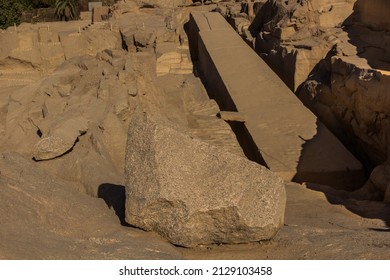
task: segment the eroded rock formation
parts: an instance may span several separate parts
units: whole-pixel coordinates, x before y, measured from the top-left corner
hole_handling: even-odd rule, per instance
[[[387,47],[389,24],[388,17],[383,13],[390,8],[388,1],[335,0],[323,1],[316,0],[298,1],[284,1],[270,0],[263,5],[248,30],[241,33],[244,38],[253,45],[255,49],[284,81],[297,94],[304,104],[314,112],[365,164],[368,170],[386,161],[388,120],[390,114],[388,101],[389,89],[389,51]]]
[[[0,40],[2,43],[0,47],[0,84],[7,86],[25,85],[38,80],[53,71],[66,60],[79,56],[86,55],[94,55],[98,52],[111,48],[119,48],[121,45],[120,35],[100,25],[92,25],[87,21],[82,21],[78,22],[70,22],[67,28],[63,28],[60,22],[43,23],[39,23],[35,25],[25,24],[18,26],[16,30],[9,28],[6,32],[0,31]],[[90,29],[85,33],[83,30]]]

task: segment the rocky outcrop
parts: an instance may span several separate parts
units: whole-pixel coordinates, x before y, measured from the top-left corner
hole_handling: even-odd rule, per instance
[[[390,79],[390,65],[388,43],[390,39],[384,19],[379,11],[387,6],[378,6],[379,1],[374,1],[370,8],[362,11],[361,6],[365,7],[365,1],[356,1],[354,8],[355,12],[344,22],[343,31],[339,30],[333,37],[334,46],[325,59],[321,60],[297,93],[303,102],[310,108],[365,162],[368,170],[385,161],[387,157],[386,152],[388,148],[387,136],[389,127],[390,105],[388,100]],[[378,11],[377,19],[384,24],[379,25],[369,20],[375,6]]]
[[[314,112],[344,143],[352,151],[365,163],[367,170],[371,170],[377,165],[386,161],[387,142],[386,138],[389,121],[388,87],[390,66],[388,44],[390,38],[387,33],[389,20],[383,13],[388,10],[388,1],[336,0],[320,1],[316,0],[298,1],[287,1],[269,0],[262,7],[249,28],[251,35],[244,37],[251,42],[256,50],[291,89],[295,91],[304,104]]]
[[[138,115],[132,119],[129,129],[126,156],[126,221],[132,225],[150,231],[156,231],[174,244],[187,247],[192,247],[200,244],[223,243],[243,243],[268,239],[272,238],[283,223],[285,203],[286,199],[283,180],[263,167],[240,156],[235,155],[187,135],[171,124],[161,121],[156,121],[153,117],[146,115]]]
[[[39,23],[33,25],[23,24],[17,27],[17,29],[10,28],[3,32],[0,32],[0,40],[2,43],[0,47],[0,85],[5,86],[26,85],[38,80],[54,70],[65,61],[77,56],[88,55],[93,55],[106,49],[116,48],[121,46],[121,42],[119,34],[106,28],[102,28],[98,25],[92,25],[87,21],[76,21],[68,23],[68,27],[65,32],[61,22]]]
[[[85,133],[88,128],[88,122],[85,118],[81,117],[67,117],[67,118],[54,121],[52,120],[53,124],[49,125],[46,132],[41,127],[40,130],[43,134],[43,138],[36,144],[34,154],[34,160],[46,160],[55,158],[62,155],[71,149],[72,149],[76,141],[78,141],[78,137]]]
[[[176,38],[176,34],[174,29],[171,25],[171,21],[167,16],[143,13],[138,13],[136,14],[125,14],[120,17],[119,26],[124,45],[127,50],[131,52],[140,51],[145,51],[154,52],[155,50],[156,43],[167,42],[175,42]]]
[[[94,57],[86,56],[74,58],[67,61],[46,79],[11,93],[5,101],[1,115],[4,119],[0,148],[3,151],[16,151],[38,161],[49,161],[39,163],[61,178],[75,182],[83,183],[84,191],[94,196],[98,196],[98,189],[100,184],[107,183],[122,185],[123,170],[126,141],[126,130],[128,126],[129,117],[136,106],[136,97],[139,92],[144,92],[143,84],[145,84],[140,74],[135,74],[138,63],[135,55],[129,56],[122,50],[107,50],[99,53]]]
[[[256,51],[263,56],[264,60],[272,67],[290,88],[294,91],[306,80],[308,76],[321,59],[323,59],[331,49],[333,45],[332,39],[334,39],[335,28],[339,27],[353,11],[353,0],[333,0],[321,1],[317,0],[301,1],[289,1],[269,0],[262,7],[257,14],[249,29],[254,39],[254,43]]]

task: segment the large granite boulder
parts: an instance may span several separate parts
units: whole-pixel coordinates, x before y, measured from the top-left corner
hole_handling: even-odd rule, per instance
[[[126,155],[126,221],[132,225],[148,231],[156,231],[174,244],[187,247],[191,247],[202,244],[221,243],[241,243],[271,239],[283,224],[286,198],[283,180],[267,169],[238,155],[232,154],[222,149],[208,144],[198,139],[191,137],[170,123],[145,115],[137,115],[132,120],[129,127]]]

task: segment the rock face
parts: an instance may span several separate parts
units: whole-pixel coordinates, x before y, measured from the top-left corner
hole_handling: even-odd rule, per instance
[[[120,17],[119,24],[120,32],[126,48],[130,52],[148,51],[154,53],[156,44],[164,42],[175,42],[176,38],[175,30],[172,27],[168,18],[162,15],[158,15],[143,13],[139,12],[139,13],[125,14]]]
[[[176,245],[191,247],[201,244],[222,243],[242,243],[270,239],[283,224],[286,197],[283,180],[261,166],[242,157],[235,155],[191,137],[169,124],[161,121],[155,121],[151,116],[137,115],[132,120],[129,126],[125,168],[126,184],[126,222],[149,231],[154,230]]]
[[[294,90],[303,103],[316,114],[321,121],[365,164],[368,171],[387,160],[387,136],[390,116],[389,105],[390,59],[388,46],[390,41],[389,32],[390,21],[386,13],[390,6],[389,2],[384,0],[367,1],[361,0],[329,0],[291,1],[269,0],[262,7],[249,28],[250,36],[245,36],[246,40],[251,42],[256,50],[290,88]],[[379,184],[377,188],[382,192],[384,187]]]
[[[389,11],[389,1],[356,1],[354,7],[354,13],[344,21],[342,28],[333,31],[334,35],[326,37],[333,42],[333,48],[324,59],[319,61],[315,69],[297,92],[301,100],[325,122],[327,126],[348,144],[370,169],[386,161],[387,157],[386,152],[388,148],[387,136],[390,123],[389,97],[390,73],[390,49],[388,48],[390,40],[389,31],[390,20],[383,15],[382,11]]]
[[[257,52],[263,55],[264,59],[278,74],[290,88],[294,91],[298,88],[301,83],[305,81],[307,77],[319,61],[326,56],[334,44],[333,39],[336,32],[336,27],[340,26],[352,13],[354,1],[348,0],[329,0],[291,1],[269,0],[261,8],[249,29],[254,39],[253,43]]]
[[[86,132],[88,128],[88,122],[85,118],[81,117],[75,117],[71,118],[54,122],[54,125],[50,129],[47,136],[43,137],[35,146],[34,159],[37,160],[46,160],[55,158],[62,155],[71,149],[80,136]]]

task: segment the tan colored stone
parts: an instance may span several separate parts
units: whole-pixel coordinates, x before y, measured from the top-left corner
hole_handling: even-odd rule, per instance
[[[352,188],[363,184],[364,174],[361,164],[323,124],[299,100],[270,68],[234,31],[226,21],[217,13],[192,13],[190,25],[190,35],[195,36],[196,30],[200,30],[198,40],[198,53],[200,74],[205,81],[212,98],[218,102],[221,110],[228,111],[237,111],[246,116],[245,127],[250,135],[249,140],[254,146],[251,152],[256,160],[267,166],[286,180],[307,181],[328,184],[342,188]]]
[[[27,159],[16,153],[0,154],[0,183],[1,187],[0,198],[0,213],[1,217],[0,238],[0,259],[4,260],[23,259],[113,259],[121,258],[132,259],[178,259],[182,258],[177,250],[165,241],[150,233],[142,233],[138,230],[121,226],[113,210],[108,208],[103,199],[93,198],[77,190],[79,183],[67,181],[52,175],[38,163],[34,163],[31,159]],[[102,197],[107,198],[106,193],[124,191],[124,187],[119,185],[102,184],[99,189],[99,193]],[[94,176],[95,170],[89,176]]]
[[[226,121],[232,121],[241,122],[245,122],[245,116],[237,112],[227,111],[220,111],[219,116],[222,119]]]
[[[88,121],[82,117],[74,117],[72,118],[68,118],[57,120],[52,121],[52,123],[48,124],[46,128],[41,128],[41,133],[43,134],[43,138],[36,144],[34,151],[34,160],[47,160],[55,158],[62,155],[73,148],[79,136],[80,136],[86,132],[88,128]]]
[[[108,19],[108,15],[110,10],[110,8],[106,6],[103,6],[99,7],[94,7],[92,11],[92,21],[93,25],[95,23],[101,22]]]

